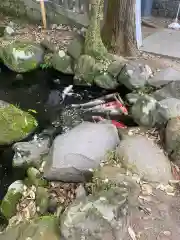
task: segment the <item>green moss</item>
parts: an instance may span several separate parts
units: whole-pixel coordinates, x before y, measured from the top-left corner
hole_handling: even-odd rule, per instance
[[[33,116],[28,113],[23,111],[16,107],[12,105],[8,105],[10,106],[1,107],[0,110],[0,134],[1,132],[0,139],[0,144],[2,145],[11,143],[22,139],[27,137],[37,126],[37,122]]]
[[[32,167],[27,170],[28,181],[31,185],[40,186],[47,186],[48,184],[47,180],[46,180],[42,178],[42,174],[35,168]]]
[[[16,214],[16,207],[18,202],[22,195],[20,192],[15,192],[17,191],[13,189],[11,190],[10,190],[2,201],[1,206],[0,208],[2,213],[6,218],[7,219],[9,219]]]
[[[15,42],[7,44],[2,50],[1,53],[1,57],[5,65],[13,71],[21,73],[27,72],[37,68],[43,60],[43,54],[44,54],[43,50],[40,45],[39,45],[35,43],[14,41]],[[23,54],[20,59],[19,57],[19,53],[21,54],[22,51],[23,53]]]
[[[88,29],[86,34],[85,43],[85,54],[89,55],[97,59],[106,59],[107,57],[107,50],[104,45],[101,38],[101,27],[100,27],[103,14],[103,10],[104,2],[103,0],[96,0],[96,3],[91,5],[90,21]]]
[[[48,208],[49,204],[49,196],[48,191],[47,189],[42,187],[38,187],[36,191],[36,204],[38,208],[39,206],[39,210],[40,214],[45,214]]]

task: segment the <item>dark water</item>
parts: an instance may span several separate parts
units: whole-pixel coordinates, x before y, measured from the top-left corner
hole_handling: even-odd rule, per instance
[[[75,94],[70,97],[67,97],[64,104],[60,104],[62,99],[61,94],[64,88],[65,87],[73,83],[73,77],[61,74],[53,70],[39,70],[29,73],[27,73],[22,76],[17,76],[17,74],[10,71],[4,66],[0,65],[1,70],[0,77],[0,99],[16,105],[17,106],[26,111],[31,109],[36,111],[38,113],[33,113],[38,121],[40,126],[38,130],[39,132],[51,126],[51,123],[61,116],[61,112],[63,111],[64,107],[72,103],[84,102],[89,99],[95,98],[99,96],[104,94],[105,92],[100,89],[96,88],[92,88],[76,87],[74,90]],[[0,200],[2,199],[6,192],[9,185],[14,181],[21,178],[23,179],[24,175],[21,170],[15,169],[12,168],[12,164],[13,152],[11,146],[0,148]],[[58,124],[61,126],[61,123]]]
[[[54,121],[61,118],[65,107],[73,103],[78,103],[97,98],[110,92],[105,91],[99,88],[95,87],[87,88],[89,87],[73,87],[74,93],[76,93],[71,96],[66,98],[65,102],[61,105],[61,94],[64,88],[73,83],[73,76],[60,74],[60,73],[50,69],[48,70],[42,70],[40,69],[30,73],[23,74],[23,76],[20,76],[12,72],[2,65],[0,65],[1,72],[0,73],[0,100],[4,100],[17,106],[26,111],[31,109],[36,111],[34,114],[39,123],[39,128],[37,131],[39,132],[50,127]],[[14,181],[18,179],[24,179],[24,174],[21,169],[13,169],[12,166],[13,152],[11,146],[0,148],[0,202],[4,196],[7,191],[8,186]],[[117,91],[120,91],[122,98],[128,91],[122,87]],[[131,118],[130,120],[126,119],[127,120],[126,124],[131,125],[132,123]],[[61,132],[61,121],[57,130],[57,131]],[[69,119],[70,121],[72,117],[70,115]],[[0,218],[0,224],[1,222],[1,216]]]

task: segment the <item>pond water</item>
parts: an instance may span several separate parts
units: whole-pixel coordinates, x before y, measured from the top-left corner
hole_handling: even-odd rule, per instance
[[[74,88],[74,94],[71,96],[66,98],[64,104],[59,104],[62,100],[61,96],[62,90],[74,81],[72,76],[63,75],[53,70],[39,70],[29,73],[23,74],[23,76],[18,75],[12,72],[2,65],[0,65],[1,72],[0,73],[0,100],[4,100],[17,106],[24,110],[32,110],[37,113],[30,113],[35,115],[39,123],[39,129],[36,131],[41,131],[47,128],[53,124],[57,119],[59,120],[58,124],[57,131],[62,131],[61,115],[65,107],[73,103],[83,102],[99,96],[105,93],[107,93],[97,88],[90,89],[82,87],[78,87]],[[10,146],[6,147],[0,148],[0,200],[2,199],[7,190],[7,187],[15,180],[19,178],[23,178],[20,173],[23,171],[20,171],[12,169],[12,164],[13,152]],[[70,112],[69,119],[74,119]],[[71,124],[71,121],[68,122]]]
[[[66,130],[66,126],[71,127],[72,122],[75,120],[80,120],[81,116],[75,116],[74,111],[69,111],[67,106],[73,103],[78,103],[93,99],[109,93],[106,91],[96,87],[73,87],[74,94],[66,98],[63,104],[61,104],[62,98],[62,92],[64,88],[73,83],[73,76],[64,75],[51,69],[47,70],[42,70],[40,69],[30,73],[19,75],[8,70],[4,65],[0,65],[1,72],[0,73],[0,100],[4,100],[17,106],[26,111],[33,110],[35,116],[39,123],[39,132],[50,127],[55,123],[58,133]],[[20,168],[20,170],[12,168],[13,151],[11,146],[0,148],[0,202],[5,194],[9,185],[15,180],[24,178],[24,174]],[[121,94],[125,96],[126,90],[121,87]],[[131,119],[128,124],[131,125]],[[86,119],[85,115],[82,119]]]

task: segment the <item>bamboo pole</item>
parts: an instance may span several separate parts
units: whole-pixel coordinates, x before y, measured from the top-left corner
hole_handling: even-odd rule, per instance
[[[44,29],[47,29],[46,13],[45,7],[44,0],[40,0],[41,12],[43,25]]]

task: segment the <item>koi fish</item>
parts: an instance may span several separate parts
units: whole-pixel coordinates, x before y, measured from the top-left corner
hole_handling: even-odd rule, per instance
[[[73,89],[73,85],[69,85],[68,87],[65,87],[62,93],[62,101],[64,101],[67,95],[71,94],[70,93]]]
[[[121,122],[120,122],[113,120],[109,120],[99,116],[92,116],[92,119],[95,121],[101,122],[100,121],[113,124],[115,126],[118,128],[123,128],[123,129],[128,127]]]

